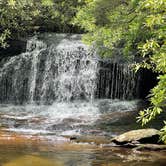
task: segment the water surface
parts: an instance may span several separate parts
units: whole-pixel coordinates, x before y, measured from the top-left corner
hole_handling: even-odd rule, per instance
[[[140,127],[135,121],[136,114],[143,103],[137,100],[133,101],[108,100],[96,100],[92,102],[81,101],[65,102],[56,102],[52,105],[5,105],[0,105],[0,122],[1,126],[0,139],[0,165],[5,166],[85,166],[138,166],[142,165],[149,166],[161,166],[166,164],[166,152],[151,152],[147,151],[143,152],[134,152],[129,149],[117,147],[110,147],[108,141],[111,137],[129,130],[140,128]],[[79,136],[84,136],[90,138],[88,142],[84,141],[77,143],[68,138],[74,135]]]

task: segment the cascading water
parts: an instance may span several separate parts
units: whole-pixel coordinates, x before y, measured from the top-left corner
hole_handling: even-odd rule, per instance
[[[135,72],[132,68],[132,64],[124,63],[112,63],[109,61],[105,62],[102,62],[100,63],[99,72],[98,76],[99,74],[97,85],[97,92],[96,94],[97,98],[103,98],[120,99],[125,100],[130,99],[128,100],[136,99],[140,98],[139,89],[140,91],[140,75],[135,73]]]
[[[38,39],[34,37],[27,41],[27,45],[26,52],[14,57],[10,59],[5,63],[0,72],[0,81],[1,89],[0,94],[2,102],[24,102],[31,103],[35,102],[46,103],[51,103],[54,101],[69,101],[75,99],[88,99],[86,100],[93,99],[96,85],[97,62],[94,58],[94,56],[87,47],[79,41],[80,35],[73,35],[69,36],[65,35],[56,35],[55,41],[60,40],[58,44],[56,43],[49,44]]]
[[[107,64],[96,56],[94,51],[91,50],[80,41],[81,35],[53,34],[43,34],[31,38],[27,41],[26,52],[16,56],[7,59],[6,62],[0,62],[0,102],[4,105],[0,105],[0,124],[8,130],[39,134],[53,133],[58,135],[70,133],[75,133],[93,132],[99,130],[100,133],[106,132],[102,128],[102,121],[107,121],[107,116],[114,111],[121,112],[136,110],[138,103],[137,101],[128,101],[112,100],[113,99],[132,99],[137,98],[138,87],[137,78],[131,70],[129,66],[125,64],[109,63]],[[109,100],[98,100],[98,98],[112,98]],[[17,106],[12,105],[11,104],[21,104]]]

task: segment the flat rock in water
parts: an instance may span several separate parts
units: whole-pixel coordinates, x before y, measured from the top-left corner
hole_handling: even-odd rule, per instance
[[[145,129],[133,130],[120,135],[113,138],[112,141],[113,142],[117,143],[118,144],[123,144],[132,142],[145,143],[158,143],[159,136],[159,132],[158,130],[149,128],[150,129]]]
[[[63,137],[68,138],[72,141],[79,143],[93,143],[98,145],[102,144],[106,144],[110,143],[110,139],[106,138],[108,137],[102,136],[91,136],[85,135],[87,136],[65,136]]]
[[[142,144],[138,146],[133,149],[135,151],[148,150],[158,151],[162,151],[162,150],[166,151],[166,145],[162,145],[152,144]]]

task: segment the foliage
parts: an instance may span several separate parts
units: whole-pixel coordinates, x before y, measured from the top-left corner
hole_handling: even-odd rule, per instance
[[[126,0],[122,1],[118,0],[112,0],[111,2],[108,0],[88,0],[85,7],[80,10],[77,15],[74,23],[78,24],[80,27],[85,29],[87,33],[84,37],[84,41],[89,44],[93,44],[100,49],[103,56],[110,56],[114,49],[120,41],[123,41],[122,49],[122,53],[124,56],[135,57],[139,56],[142,61],[134,66],[137,71],[141,67],[150,69],[159,74],[157,86],[152,89],[149,96],[151,104],[150,108],[146,110],[140,112],[138,119],[142,122],[142,126],[146,124],[166,109],[166,0]],[[161,131],[161,139],[166,143],[166,126]]]
[[[104,56],[110,56],[112,52],[112,51],[117,44],[124,40],[124,44],[123,55],[132,56],[134,52],[131,50],[134,48],[140,37],[139,38],[140,34],[142,36],[141,41],[144,38],[142,34],[143,30],[141,26],[140,20],[143,19],[142,16],[138,17],[137,18],[138,14],[136,11],[135,7],[135,3],[133,3],[128,0],[120,1],[122,0],[90,0],[92,1],[87,1],[86,6],[79,11],[75,19],[74,23],[78,24],[80,27],[85,29],[88,33],[84,36],[83,40],[88,44],[92,44],[101,49],[99,49],[100,53]],[[147,33],[145,32],[146,35],[148,35],[148,30]]]
[[[140,55],[139,46],[149,40],[151,41],[156,34],[158,29],[160,29],[160,39],[163,36],[165,27],[163,26],[164,19],[163,17],[164,13],[159,11],[164,11],[164,3],[157,1],[161,4],[159,9],[156,5],[156,10],[161,10],[154,13],[154,15],[150,12],[151,8],[146,9],[145,7],[150,0],[145,1],[139,0],[123,0],[125,1],[117,0],[87,0],[85,6],[78,12],[76,17],[74,23],[78,25],[86,31],[88,32],[83,39],[87,44],[94,44],[97,48],[101,48],[101,52],[104,48],[103,56],[111,55],[112,50],[120,41],[124,41],[123,50],[123,55],[128,56],[133,56]],[[154,33],[153,25],[154,23],[156,28],[156,26],[162,26],[162,28],[157,28]],[[154,4],[155,0],[150,4],[155,6]]]
[[[45,30],[49,30],[57,32],[59,31],[64,32],[70,32],[72,27],[72,29],[76,28],[72,26],[71,22],[77,11],[77,8],[83,5],[84,4],[84,0],[69,0],[71,1],[65,0],[0,0],[0,46],[2,47],[6,47],[7,45],[6,41],[9,37],[14,38],[16,38],[30,32]]]
[[[158,72],[160,76],[158,78],[159,80],[158,85],[151,90],[150,100],[152,107],[144,111],[140,112],[139,120],[141,120],[143,125],[147,123],[153,119],[163,111],[166,107],[166,2],[165,0],[161,0],[157,1],[153,0],[149,1],[147,0],[141,3],[142,7],[143,10],[147,9],[149,14],[145,19],[145,26],[151,31],[152,37],[144,43],[141,43],[140,50],[143,56],[144,57],[148,57],[144,62],[144,63],[149,65],[151,69],[152,69],[156,72]],[[162,141],[166,142],[166,133],[165,126],[161,131],[161,137]]]
[[[164,121],[164,125],[165,125],[161,130],[160,135],[161,135],[160,139],[161,137],[161,141],[163,141],[166,145],[166,121]]]

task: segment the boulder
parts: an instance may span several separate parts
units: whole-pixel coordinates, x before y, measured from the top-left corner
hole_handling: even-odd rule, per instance
[[[151,143],[155,144],[158,143],[159,137],[159,130],[154,129],[150,128],[148,129],[143,129],[133,130],[120,135],[113,138],[111,141],[119,145],[123,145],[129,143],[138,144]]]

